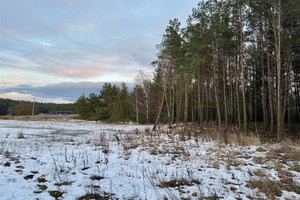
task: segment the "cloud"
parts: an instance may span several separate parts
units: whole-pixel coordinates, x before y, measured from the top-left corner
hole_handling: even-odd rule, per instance
[[[31,0],[22,1],[16,0],[0,1],[0,56],[1,74],[0,86],[10,91],[5,92],[16,92],[49,98],[60,96],[69,101],[73,101],[84,92],[88,94],[92,91],[98,92],[100,88],[96,89],[84,90],[76,86],[64,90],[60,82],[132,82],[140,69],[147,73],[151,73],[155,70],[150,64],[155,58],[156,51],[155,46],[160,42],[165,29],[170,19],[177,17],[182,21],[186,20],[193,7],[197,5],[197,1],[193,0],[178,1],[170,0],[163,1],[159,0],[148,1],[144,0],[110,0],[82,0],[78,1],[70,0],[51,0],[47,1]],[[75,91],[71,95],[70,90]]]
[[[74,77],[87,78],[96,77],[100,75],[101,74],[103,74],[103,70],[99,69],[80,68],[74,68],[66,67],[68,68],[59,69],[55,71],[56,74],[62,76],[69,76]]]
[[[91,93],[100,94],[100,91],[105,82],[61,82],[63,83],[54,84],[43,86],[38,86],[34,87],[29,85],[20,85],[13,87],[6,88],[0,89],[0,98],[9,98],[21,100],[29,100],[34,98],[32,97],[37,97],[37,99],[43,99],[43,98],[49,102],[58,102],[59,100],[62,102],[74,102],[84,93],[87,97]],[[133,88],[133,83],[126,83],[126,84],[130,90]],[[114,82],[117,86],[121,86],[121,82]]]
[[[0,98],[11,99],[16,100],[33,101],[35,98],[35,101],[39,102],[50,103],[72,103],[72,102],[65,100],[61,98],[49,98],[34,96],[30,94],[24,94],[16,92],[11,92],[9,93],[0,93]]]

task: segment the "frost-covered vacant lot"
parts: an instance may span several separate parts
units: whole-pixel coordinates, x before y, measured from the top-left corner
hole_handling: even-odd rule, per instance
[[[169,130],[163,127],[158,131],[154,132],[150,131],[151,126],[119,125],[107,125],[99,123],[76,120],[64,121],[30,121],[0,120],[0,199],[146,199],[276,199],[300,199],[300,150],[293,142],[287,141],[280,144],[261,144],[257,138],[243,136],[233,129],[230,133],[224,131],[220,133],[211,127],[201,131],[196,128],[182,128]]]

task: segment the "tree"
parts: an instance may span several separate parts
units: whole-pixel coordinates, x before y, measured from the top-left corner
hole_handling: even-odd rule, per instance
[[[136,82],[141,88],[144,94],[145,98],[146,115],[146,123],[149,123],[149,94],[151,82],[151,78],[144,73],[143,71],[139,71],[138,76],[136,78]],[[137,103],[136,104],[137,106]]]

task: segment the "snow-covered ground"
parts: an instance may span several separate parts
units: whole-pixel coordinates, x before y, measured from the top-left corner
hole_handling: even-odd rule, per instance
[[[265,144],[260,146],[221,145],[215,141],[192,136],[183,136],[170,131],[164,128],[157,132],[150,132],[151,126],[123,125],[111,125],[77,120],[63,121],[30,121],[0,120],[0,199],[6,200],[15,199],[54,199],[53,195],[60,199],[88,199],[87,194],[102,199],[193,199],[209,198],[214,199],[220,198],[227,199],[267,199],[271,196],[254,187],[257,183],[265,183],[267,188],[270,183],[278,183],[281,191],[277,196],[281,199],[300,199],[300,195],[294,192],[300,184],[299,159],[285,160],[281,162],[278,157],[271,158],[275,150],[280,148],[280,145]],[[294,181],[295,187],[291,189],[286,189],[281,182],[284,178]],[[257,182],[260,180],[268,180],[264,182]]]

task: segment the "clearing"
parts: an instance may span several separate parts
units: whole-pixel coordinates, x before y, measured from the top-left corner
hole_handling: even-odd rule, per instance
[[[261,143],[257,137],[241,135],[235,128],[219,131],[212,127],[201,130],[191,127],[184,127],[170,130],[162,126],[159,131],[152,132],[150,126],[142,125],[105,124],[76,120],[57,120],[28,121],[14,120],[0,120],[0,199],[145,199],[275,199],[300,199],[300,147],[289,139],[279,144]]]

